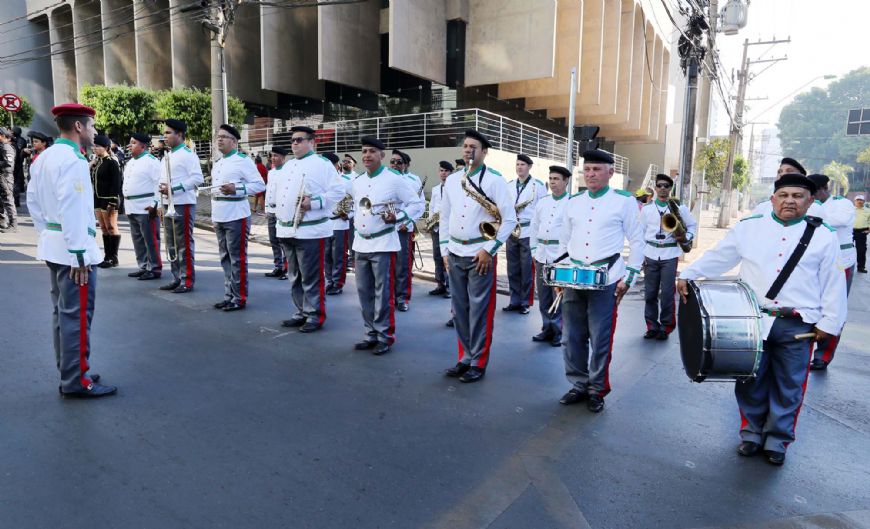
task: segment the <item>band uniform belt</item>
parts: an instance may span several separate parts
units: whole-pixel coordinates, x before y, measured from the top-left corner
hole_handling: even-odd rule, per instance
[[[677,243],[660,243],[652,241],[647,240],[646,242],[647,244],[657,248],[673,248],[678,246]]]
[[[135,200],[145,198],[149,198],[154,197],[154,193],[145,193],[147,194],[132,195],[128,195],[124,197],[127,200]]]
[[[762,308],[761,312],[768,315],[779,318],[792,318],[797,319],[802,318],[800,314],[795,308],[787,307],[782,307],[780,308]]]
[[[212,200],[219,201],[234,201],[236,202],[245,200],[248,198],[245,196],[238,197],[232,196],[215,196],[217,197],[212,197]]]
[[[840,249],[843,250],[854,248],[854,244],[852,243],[846,243],[848,244],[844,244],[840,245]]]
[[[395,226],[389,226],[377,232],[374,232],[370,234],[366,234],[362,233],[355,229],[356,234],[364,239],[368,240],[380,237],[386,235],[395,231]]]
[[[559,244],[559,240],[557,240],[537,239],[538,244],[549,245],[555,245]]]
[[[485,242],[489,239],[483,237],[479,237],[468,240],[464,240],[451,236],[450,238],[452,241],[462,245],[469,245]]]

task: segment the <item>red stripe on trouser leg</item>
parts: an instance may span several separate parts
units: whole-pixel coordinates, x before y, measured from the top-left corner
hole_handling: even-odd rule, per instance
[[[79,368],[80,372],[80,383],[83,388],[88,388],[92,382],[86,373],[89,369],[88,360],[88,324],[87,319],[88,297],[88,285],[79,285],[79,304],[80,312],[79,316],[80,322],[79,348],[80,364]]]
[[[286,273],[289,269],[289,260],[285,257],[284,261],[284,265],[283,268]]]
[[[486,328],[486,338],[483,350],[480,355],[479,365],[477,366],[485,369],[488,364],[493,333],[494,323],[494,316],[496,303],[497,285],[497,274],[496,259],[494,256],[491,263],[492,277],[492,285],[490,291],[490,296],[488,302]]]
[[[240,271],[239,278],[240,282],[239,291],[242,304],[246,304],[247,296],[247,219],[243,218],[241,221],[241,240],[239,254],[239,263]]]
[[[615,303],[612,315],[612,323],[610,337],[610,342],[606,364],[605,368],[604,385],[604,389],[600,392],[600,396],[605,397],[611,390],[609,378],[609,369],[612,358],[613,341],[618,315],[618,307]]]
[[[530,307],[534,306],[535,294],[535,281],[536,267],[534,259],[532,259],[531,276],[532,278],[530,292],[528,300],[528,306]]]
[[[458,361],[461,362],[464,356],[464,349],[461,342],[461,340],[457,335],[458,355]]]
[[[666,326],[665,330],[669,335],[675,329],[676,323],[676,301],[674,301],[672,307],[672,316],[671,320],[673,323],[667,326]]]
[[[748,421],[742,411],[738,408],[739,413],[741,418],[740,431],[742,431],[747,427],[748,423]]]
[[[806,391],[807,384],[813,357],[813,342],[810,342],[809,347],[809,361],[806,370],[804,380],[802,384],[802,389],[801,400],[797,408],[792,428],[792,437],[796,439],[796,427],[798,419],[802,406]],[[784,446],[788,446],[791,442],[786,442]]]
[[[390,256],[389,289],[387,294],[389,305],[389,326],[387,332],[388,336],[393,344],[395,341],[395,298],[394,294],[395,284],[395,270],[396,252],[391,252]]]
[[[414,257],[415,239],[415,232],[409,232],[408,237],[408,262],[407,264],[408,268],[406,297],[405,302],[407,303],[411,300]]]
[[[193,271],[192,257],[190,242],[190,206],[188,205],[183,206],[184,212],[184,234],[186,251],[185,252],[186,277],[185,282],[185,286],[192,287],[193,283],[192,279]]]
[[[160,251],[159,234],[157,223],[157,218],[149,220],[152,228],[153,242],[154,246],[157,256],[157,265],[155,269],[162,270],[162,256]]]
[[[319,281],[318,304],[317,311],[318,321],[318,325],[323,325],[326,319],[325,306],[325,282],[324,278],[325,256],[325,239],[320,239],[319,246]]]

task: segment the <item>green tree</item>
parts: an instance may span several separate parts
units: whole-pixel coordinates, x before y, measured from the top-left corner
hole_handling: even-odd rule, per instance
[[[858,154],[870,146],[870,136],[847,137],[845,133],[847,113],[851,109],[866,107],[870,98],[870,67],[863,67],[850,72],[840,79],[830,84],[826,89],[814,88],[795,97],[793,101],[784,107],[778,120],[779,135],[784,155],[796,158],[811,172],[818,172],[824,164],[833,160],[848,165],[856,163]]]
[[[829,184],[832,194],[844,195],[848,193],[849,187],[849,174],[855,171],[853,167],[834,161],[829,163],[822,168],[821,172],[830,178],[832,184]]]
[[[211,137],[211,93],[209,89],[183,88],[179,89],[162,91],[157,94],[156,106],[158,119],[163,120],[171,118],[184,120],[188,126],[188,135],[192,140],[207,139]],[[243,125],[247,112],[243,102],[236,97],[230,96],[228,101],[229,113],[229,123],[235,126]]]
[[[81,89],[79,95],[79,101],[84,104],[96,109],[95,125],[98,130],[113,137],[123,143],[129,135],[135,132],[152,133],[156,131],[154,119],[156,110],[155,101],[156,95],[154,91],[142,88],[123,85],[118,85],[109,87],[100,85],[84,85]]]
[[[10,114],[15,126],[28,127],[32,122],[34,116],[34,112],[33,108],[25,97],[19,96],[22,104],[21,109],[17,112],[13,113],[0,109],[0,125],[7,126],[10,122]]]
[[[703,151],[698,153],[695,165],[698,170],[704,171],[706,183],[712,188],[721,188],[727,166],[727,159],[730,148],[730,138],[724,137],[718,137],[709,142]],[[735,158],[732,179],[732,190],[744,189],[748,183],[748,163],[744,157],[738,153]]]

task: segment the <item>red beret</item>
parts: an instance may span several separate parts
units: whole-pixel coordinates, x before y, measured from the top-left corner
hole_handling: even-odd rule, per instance
[[[83,116],[94,117],[96,112],[93,108],[83,105],[75,103],[66,103],[53,107],[51,111],[53,116],[57,117],[62,116]]]

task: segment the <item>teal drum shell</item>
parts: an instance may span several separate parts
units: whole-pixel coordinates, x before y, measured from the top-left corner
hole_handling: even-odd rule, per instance
[[[547,285],[552,286],[582,290],[600,290],[606,288],[607,284],[607,267],[563,266],[545,265],[542,272],[544,281]]]

